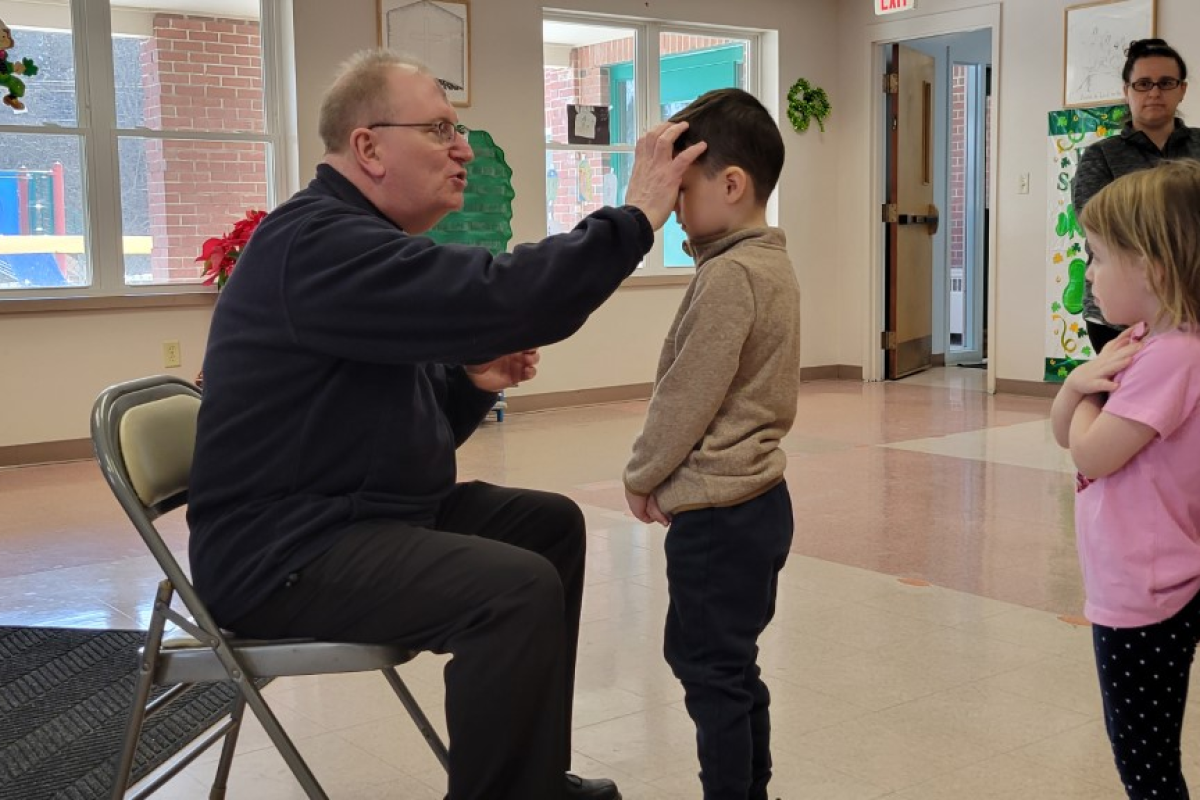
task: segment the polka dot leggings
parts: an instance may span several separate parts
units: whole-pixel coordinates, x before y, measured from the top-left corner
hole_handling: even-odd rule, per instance
[[[1121,780],[1130,800],[1185,800],[1190,797],[1181,769],[1181,736],[1190,669],[1200,634],[1200,596],[1196,597],[1177,615],[1161,623],[1137,628],[1111,628],[1093,625],[1093,641],[1108,734]]]

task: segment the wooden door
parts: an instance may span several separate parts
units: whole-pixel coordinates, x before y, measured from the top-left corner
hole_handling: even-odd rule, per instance
[[[887,200],[882,213],[887,230],[886,269],[886,327],[881,344],[887,350],[886,377],[893,380],[932,367],[933,313],[933,240],[938,224],[938,211],[934,203],[934,129],[933,111],[934,57],[895,43],[891,49],[888,72],[884,80],[887,97]]]

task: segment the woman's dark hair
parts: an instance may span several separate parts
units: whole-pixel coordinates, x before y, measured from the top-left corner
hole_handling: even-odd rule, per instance
[[[1150,57],[1162,57],[1174,59],[1179,67],[1179,79],[1184,82],[1187,78],[1187,69],[1184,61],[1180,54],[1163,39],[1153,38],[1132,41],[1126,50],[1127,59],[1122,70],[1122,81],[1128,85],[1135,63],[1140,59]]]

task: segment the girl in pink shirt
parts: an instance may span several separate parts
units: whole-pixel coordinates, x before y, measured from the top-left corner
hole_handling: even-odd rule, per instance
[[[1200,634],[1200,285],[1200,161],[1177,161],[1121,177],[1092,197],[1081,217],[1094,258],[1086,274],[1106,319],[1128,327],[1095,358],[1073,370],[1053,403],[1052,420],[1056,441],[1069,449],[1077,468],[1076,533],[1107,727],[1118,771],[1129,798],[1189,798],[1181,767],[1180,742],[1189,673]]]

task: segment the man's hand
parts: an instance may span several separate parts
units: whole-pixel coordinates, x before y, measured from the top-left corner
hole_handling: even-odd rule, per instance
[[[1134,328],[1127,328],[1105,346],[1097,357],[1082,364],[1072,371],[1065,382],[1064,386],[1082,395],[1087,395],[1111,392],[1118,388],[1118,384],[1112,379],[1115,375],[1125,369],[1132,361],[1134,355],[1142,346],[1141,342],[1133,341]]]
[[[659,506],[653,494],[646,496],[635,494],[626,488],[625,493],[627,504],[634,517],[646,524],[657,522],[665,527],[669,526],[671,521],[669,516],[664,513]]]
[[[680,185],[684,172],[708,148],[705,142],[696,143],[677,155],[673,155],[674,143],[687,128],[687,122],[679,123],[661,123],[639,138],[635,150],[635,160],[626,193],[626,203],[638,207],[645,215],[655,230],[660,229],[673,211],[677,200]]]
[[[536,366],[540,360],[540,353],[535,349],[504,356],[483,364],[464,366],[466,373],[475,386],[484,391],[499,392],[533,378],[537,373]]]

